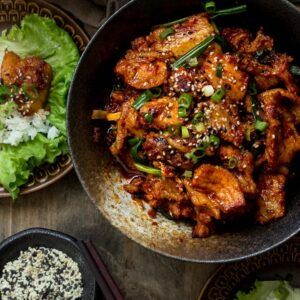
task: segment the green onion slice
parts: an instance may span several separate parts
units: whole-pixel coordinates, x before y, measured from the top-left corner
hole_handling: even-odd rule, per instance
[[[136,163],[134,163],[134,165],[136,168],[138,170],[144,173],[150,174],[158,176],[161,176],[161,170],[148,166],[142,164]]]
[[[201,122],[194,125],[194,126],[196,130],[196,131],[200,133],[200,132],[204,132],[206,128],[204,124],[204,123]]]
[[[268,123],[264,121],[257,119],[255,123],[255,129],[259,131],[263,132],[267,129],[268,125]]]
[[[216,90],[214,94],[213,94],[211,98],[213,102],[218,103],[220,103],[223,98],[224,97],[226,93],[225,89],[221,88],[220,88]]]
[[[222,78],[223,71],[223,67],[222,63],[218,63],[216,67],[216,75],[218,78]]]
[[[162,89],[159,87],[157,87],[150,90],[147,90],[140,95],[135,101],[132,106],[137,110],[139,110],[143,105],[151,100],[151,99],[160,97],[161,93],[162,93]]]
[[[135,162],[142,163],[146,162],[144,160],[144,159],[139,156],[138,153],[140,147],[144,141],[143,139],[139,139],[139,141],[131,148],[130,153],[131,157],[133,158]]]
[[[173,28],[169,27],[167,28],[166,28],[161,32],[159,36],[162,41],[166,39],[169,35],[171,35],[175,33],[175,30]]]
[[[251,140],[251,128],[249,125],[246,129],[245,136],[247,141],[250,142]]]
[[[205,117],[203,113],[201,112],[197,113],[196,113],[193,118],[192,123],[192,124],[196,124],[200,122],[204,121]]]
[[[153,115],[149,113],[145,113],[144,115],[144,119],[145,119],[147,123],[151,124],[153,120]]]
[[[248,88],[248,91],[251,96],[254,96],[258,94],[258,93],[255,81],[254,80],[250,80]]]
[[[294,65],[290,67],[290,71],[293,75],[298,76],[300,76],[300,67],[295,65]]]
[[[186,93],[182,93],[184,94],[181,94],[178,100],[179,106],[179,107],[188,109],[191,105],[193,100],[193,98],[190,94]]]
[[[191,67],[196,67],[198,65],[198,61],[197,57],[195,57],[191,58],[188,62],[188,65]]]
[[[193,172],[189,170],[187,170],[183,173],[183,177],[188,178],[192,178],[193,174]]]
[[[230,15],[242,13],[247,11],[247,5],[240,5],[240,6],[229,8],[221,10],[216,10],[215,12],[211,13],[211,17],[212,19],[216,18],[220,16]]]
[[[187,127],[186,126],[182,126],[181,129],[182,138],[187,139],[185,138],[189,138],[190,134],[189,136],[189,131]]]
[[[134,138],[130,138],[127,142],[127,143],[129,146],[133,146],[137,144],[140,140],[141,139],[136,137]]]
[[[220,138],[218,136],[214,135],[210,135],[209,138],[209,143],[213,145],[214,146],[219,146],[220,144]]]
[[[237,167],[238,163],[238,161],[236,157],[232,157],[228,159],[227,165],[228,169],[235,169],[233,168]]]
[[[180,107],[178,110],[178,114],[179,118],[184,118],[188,116],[187,109],[183,107]]]
[[[196,164],[206,155],[206,146],[201,146],[199,147],[194,149],[190,152],[185,154],[185,157],[191,160],[192,160],[193,163]]]
[[[207,12],[210,13],[214,13],[216,10],[216,3],[214,1],[210,1],[206,3],[205,3],[204,7]]]
[[[210,36],[203,41],[197,45],[171,65],[173,69],[176,69],[182,66],[188,61],[192,58],[197,57],[198,57],[205,52],[205,51],[211,43],[215,40],[215,36]]]
[[[187,20],[188,20],[189,17],[185,17],[183,18],[182,18],[169,22],[163,24],[157,25],[153,27],[154,29],[157,28],[164,28],[172,26],[178,24],[185,22]]]

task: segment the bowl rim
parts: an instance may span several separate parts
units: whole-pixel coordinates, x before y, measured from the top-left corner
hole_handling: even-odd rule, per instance
[[[67,140],[75,171],[82,185],[90,200],[105,219],[119,232],[132,241],[145,248],[166,257],[176,259],[181,261],[197,263],[218,264],[237,262],[257,256],[267,252],[281,245],[293,237],[300,232],[300,227],[292,232],[284,238],[273,244],[260,250],[250,253],[231,258],[211,259],[205,259],[191,258],[165,252],[150,245],[136,238],[130,233],[126,232],[123,228],[118,227],[111,223],[101,207],[98,207],[94,198],[91,194],[80,172],[77,160],[72,158],[76,156],[72,146],[73,142],[72,141],[73,139],[69,133],[70,131],[70,119],[71,117],[69,113],[71,104],[71,97],[73,89],[75,85],[76,78],[78,77],[78,71],[81,67],[84,61],[86,56],[93,47],[95,42],[97,39],[100,32],[108,25],[120,14],[125,10],[129,9],[130,6],[139,1],[140,0],[130,0],[107,19],[98,29],[91,39],[88,45],[81,56],[75,71],[69,91],[67,105]],[[300,18],[300,11],[297,7],[287,0],[278,0],[290,9],[297,13]]]

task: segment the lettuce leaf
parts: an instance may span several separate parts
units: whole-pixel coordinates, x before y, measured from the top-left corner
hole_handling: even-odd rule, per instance
[[[247,293],[242,291],[238,291],[236,295],[236,300],[293,300],[300,299],[300,290],[292,287],[289,282],[285,281],[256,281],[254,287]]]
[[[39,56],[50,64],[53,70],[53,79],[50,91],[47,105],[50,111],[48,119],[50,123],[60,130],[61,134],[55,139],[50,141],[44,135],[40,134],[32,141],[21,144],[15,147],[8,145],[1,145],[0,156],[0,184],[6,188],[11,194],[14,199],[19,195],[19,187],[27,181],[32,170],[36,167],[46,163],[52,163],[56,157],[67,152],[66,131],[66,103],[67,95],[74,71],[79,59],[79,52],[74,42],[67,32],[57,26],[54,20],[34,14],[24,16],[20,26],[15,25],[8,31],[3,31],[0,37],[0,64],[1,64],[5,50],[13,51],[23,58],[27,56]]]

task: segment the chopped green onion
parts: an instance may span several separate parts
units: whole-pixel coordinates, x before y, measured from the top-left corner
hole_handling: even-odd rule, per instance
[[[160,87],[155,87],[151,89],[150,90],[151,94],[152,92],[152,98],[157,98],[161,96],[162,92],[162,88]]]
[[[192,123],[192,124],[196,124],[203,121],[205,117],[203,113],[201,112],[197,113],[196,113],[193,118]]]
[[[181,129],[181,125],[172,125],[168,126],[168,133],[169,133],[173,136],[179,136]]]
[[[157,87],[150,90],[147,90],[144,92],[139,96],[138,97],[133,104],[133,107],[137,110],[139,110],[145,103],[150,101],[150,100],[154,98],[158,98],[161,94],[162,93],[162,89],[159,87]]]
[[[205,10],[209,13],[214,13],[216,10],[216,3],[214,1],[210,1],[206,3],[205,2],[204,8],[205,6]]]
[[[129,146],[133,146],[137,144],[140,140],[141,139],[136,137],[134,138],[130,138],[127,142]]]
[[[215,146],[219,146],[220,144],[220,138],[218,136],[214,135],[210,135],[209,138],[210,145],[211,144]]]
[[[213,94],[211,98],[213,102],[218,103],[220,103],[224,96],[225,96],[226,92],[223,88],[220,88],[216,90],[214,94]]]
[[[180,107],[178,110],[178,115],[180,118],[184,118],[188,116],[187,109],[183,107]]]
[[[250,142],[251,140],[251,130],[250,126],[246,128],[246,131],[245,136],[247,141]]]
[[[189,131],[187,127],[186,126],[182,126],[181,129],[182,138],[185,138],[183,139],[188,138],[189,138],[190,134],[189,136]]]
[[[258,93],[255,81],[254,80],[250,80],[248,88],[248,91],[251,96],[254,96],[258,94]]]
[[[223,68],[223,67],[222,63],[218,63],[216,67],[216,75],[218,78],[222,78]]]
[[[192,58],[197,57],[198,57],[205,52],[209,45],[215,40],[215,36],[210,36],[200,43],[193,48],[188,52],[181,57],[175,62],[172,65],[173,70],[182,66],[188,61]]]
[[[181,94],[178,100],[179,106],[179,107],[188,109],[191,105],[193,100],[193,98],[190,94],[186,93],[182,93],[184,94]]]
[[[230,169],[235,169],[233,168],[237,167],[238,163],[238,161],[236,157],[233,157],[229,158],[229,159],[227,163],[227,167]]]
[[[151,167],[137,163],[134,163],[134,165],[136,168],[138,170],[144,173],[150,174],[158,176],[161,176],[161,170]]]
[[[215,32],[216,32],[219,36],[220,32],[216,24],[212,19],[211,21],[210,21],[212,26],[213,26]]]
[[[150,123],[148,124],[152,123],[153,119],[153,115],[149,113],[145,113],[144,115],[144,119],[148,122],[146,123]]]
[[[198,65],[198,61],[197,57],[195,57],[191,58],[188,62],[188,65],[191,67],[196,67]]]
[[[191,160],[192,160],[193,163],[196,164],[206,155],[206,146],[202,146],[197,148],[196,148],[190,152],[185,154],[185,157]]]
[[[257,121],[256,119],[255,125],[255,129],[260,131],[263,132],[267,129],[268,125],[268,123],[264,121],[258,119]]]
[[[300,76],[300,67],[295,65],[294,65],[290,67],[290,71],[293,75],[298,76]]]
[[[183,177],[188,178],[192,178],[193,174],[193,172],[189,170],[187,170],[183,173]]]
[[[22,84],[21,88],[24,94],[28,99],[32,99],[34,100],[38,98],[39,97],[39,93],[37,89],[34,85],[25,83],[23,84]]]
[[[175,33],[175,30],[173,28],[169,27],[167,28],[166,28],[161,32],[159,36],[162,41],[164,40],[170,35]]]
[[[157,28],[164,28],[172,26],[178,24],[185,22],[187,20],[188,20],[189,17],[185,17],[180,19],[179,19],[169,22],[163,24],[157,25],[153,27],[154,29]]]
[[[221,10],[216,10],[215,12],[211,13],[211,19],[213,19],[220,16],[229,15],[237,14],[242,13],[247,11],[247,5],[243,5],[235,7],[234,7]]]
[[[200,132],[198,133],[205,131],[206,128],[205,127],[204,123],[198,123],[194,125],[195,128],[197,132]]]
[[[143,163],[144,161],[144,159],[139,156],[138,153],[139,149],[143,142],[143,139],[139,139],[139,141],[131,148],[130,153],[131,157],[133,158],[135,162]]]

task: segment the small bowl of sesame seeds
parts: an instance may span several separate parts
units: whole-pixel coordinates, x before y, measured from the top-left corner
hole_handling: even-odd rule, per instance
[[[55,231],[39,228],[33,228],[21,232],[6,239],[0,245],[0,298],[4,300],[18,299],[19,300],[25,299],[36,300],[43,299],[54,300],[78,300],[76,299],[88,300],[95,299],[95,293],[96,285],[94,277],[83,254],[77,244],[77,240],[65,234]]]

